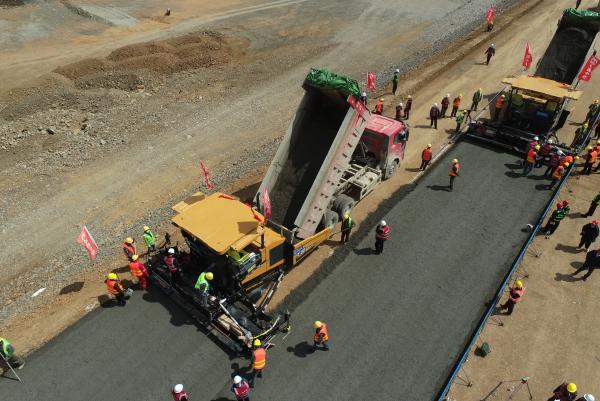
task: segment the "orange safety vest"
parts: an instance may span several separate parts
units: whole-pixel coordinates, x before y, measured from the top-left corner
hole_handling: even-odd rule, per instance
[[[574,160],[572,156],[568,155],[570,156],[566,156],[561,160],[560,164],[564,164],[567,163],[572,164]]]
[[[513,303],[517,303],[520,302],[523,296],[525,289],[525,288],[518,289],[514,288],[515,289],[510,290],[509,294],[509,298]],[[519,296],[514,296],[517,295]]]
[[[535,150],[533,150],[533,149],[529,151],[527,155],[527,162],[532,164],[535,163],[537,154]]]
[[[118,280],[108,280],[108,279],[105,281],[108,292],[113,295],[116,295],[124,291],[121,285]]]
[[[379,101],[376,103],[375,110],[378,113],[382,113],[383,109],[383,103]]]
[[[134,244],[123,243],[123,250],[126,255],[126,256],[130,257],[135,254],[136,254],[136,249]]]
[[[459,97],[457,97],[453,99],[453,106],[458,106],[456,107],[460,106],[461,100],[461,98]]]
[[[589,155],[590,155],[588,163],[592,164],[596,162],[597,161],[597,157],[598,153],[595,151],[591,151]]]
[[[315,331],[314,338],[314,342],[319,343],[324,342],[329,340],[328,334],[327,327],[325,323],[322,323],[322,327],[319,329]]]
[[[266,365],[266,350],[262,347],[257,347],[253,352],[253,369],[256,370],[262,370]]]
[[[460,169],[460,165],[461,164],[457,163],[453,165],[449,173],[449,177],[450,176],[456,177],[457,176]]]
[[[144,274],[145,266],[141,263],[136,261],[134,262],[130,262],[129,265],[130,270],[132,275],[136,277],[140,277]]]
[[[552,175],[552,178],[555,180],[560,180],[562,177],[564,173],[565,168],[562,165],[557,167]]]
[[[500,97],[498,97],[495,104],[495,107],[499,109],[503,107],[505,100],[504,98]]]

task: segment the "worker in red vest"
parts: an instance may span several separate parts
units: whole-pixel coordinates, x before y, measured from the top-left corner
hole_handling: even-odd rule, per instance
[[[236,375],[233,380],[233,385],[231,386],[231,390],[234,394],[237,401],[249,401],[249,392],[250,386],[247,381],[238,375]]]
[[[506,315],[511,315],[513,311],[516,304],[521,301],[522,298],[525,291],[525,286],[524,288],[523,283],[521,280],[517,280],[513,288],[509,289],[509,296],[507,301],[501,306],[500,310],[507,309]]]
[[[384,247],[384,243],[389,239],[390,235],[390,228],[387,224],[385,220],[381,220],[375,231],[375,252],[378,254],[382,253]]]
[[[453,191],[453,184],[456,177],[459,176],[460,166],[458,159],[453,159],[451,168],[449,172],[450,182],[448,187],[449,191]]]
[[[584,175],[590,175],[592,170],[593,165],[596,163],[597,159],[598,153],[591,145],[586,148],[587,152],[584,167],[582,171],[583,176]]]
[[[314,341],[313,348],[315,350],[320,346],[325,352],[330,350],[328,343],[329,340],[327,326],[324,322],[319,321],[315,321],[314,324],[315,332],[313,338]]]
[[[175,401],[187,401],[190,399],[189,398],[188,394],[184,391],[183,386],[182,384],[178,384],[173,387],[172,392],[172,396],[174,400]]]
[[[253,388],[256,377],[263,378],[262,372],[266,365],[266,349],[262,345],[260,339],[255,339],[253,343],[254,349],[252,355],[252,373],[249,382],[250,387]]]
[[[133,238],[129,237],[127,238],[126,238],[122,246],[124,252],[128,260],[130,260],[133,255],[137,254],[135,241]]]
[[[528,151],[525,159],[523,163],[523,170],[522,174],[523,176],[527,176],[533,169],[534,165],[535,165],[538,157],[538,151],[540,150],[541,146],[538,144]]]
[[[493,120],[494,121],[498,120],[501,114],[502,109],[503,109],[506,97],[503,93],[502,95],[498,96],[495,103],[495,109],[494,113]]]
[[[432,157],[432,145],[428,144],[426,148],[422,151],[422,156],[421,154],[422,161],[419,169],[423,171],[430,164]]]
[[[105,282],[109,294],[113,295],[120,306],[125,306],[126,302],[125,290],[120,281],[115,273],[109,273]]]
[[[380,115],[382,115],[383,114],[384,98],[379,98],[379,99],[376,104],[375,107],[374,113]]]
[[[138,255],[133,255],[129,264],[129,269],[130,267],[131,274],[137,278],[142,289],[147,290],[148,282],[147,283],[148,277],[148,272],[144,264],[138,261],[139,257]]]
[[[561,180],[570,164],[568,163],[563,164],[565,165],[559,165],[554,171],[552,175],[552,180],[550,184],[549,184],[547,188],[551,189]]]
[[[169,248],[166,255],[163,259],[164,264],[170,272],[171,283],[176,282],[180,279],[180,270],[176,259],[175,252],[175,248]]]

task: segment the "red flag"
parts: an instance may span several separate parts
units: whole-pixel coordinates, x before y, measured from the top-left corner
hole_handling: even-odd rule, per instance
[[[496,10],[494,6],[490,6],[486,14],[485,20],[486,19],[489,23],[493,22],[495,16]]]
[[[80,234],[77,239],[77,242],[83,245],[87,251],[91,260],[95,259],[99,250],[99,249],[93,238],[89,232],[86,226],[84,226]]]
[[[525,69],[525,70],[529,69],[532,63],[532,56],[531,49],[529,43],[527,43],[524,56],[522,61],[522,65]]]
[[[367,75],[367,87],[370,91],[374,91],[376,88],[376,74],[373,72],[368,72]]]
[[[205,180],[205,185],[207,188],[209,190],[213,188],[213,186],[210,180],[209,174],[209,170],[208,169],[202,160],[201,159],[200,164],[201,168],[203,172]]]
[[[262,195],[263,213],[265,220],[265,221],[270,219],[272,214],[271,203],[270,198],[268,192],[269,191],[265,188]]]
[[[581,80],[588,81],[592,78],[592,73],[596,67],[597,67],[600,62],[600,59],[593,55],[592,55],[586,63],[579,74],[578,78]]]

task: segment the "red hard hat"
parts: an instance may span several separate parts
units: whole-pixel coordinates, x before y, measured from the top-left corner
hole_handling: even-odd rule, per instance
[[[564,200],[562,203],[563,207],[567,207],[565,206],[569,205],[569,201],[568,200]]]
[[[595,225],[599,225],[600,223],[600,221],[596,220],[592,221],[592,224]]]

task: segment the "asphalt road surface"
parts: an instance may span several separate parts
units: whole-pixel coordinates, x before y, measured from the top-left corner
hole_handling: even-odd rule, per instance
[[[357,232],[348,246],[338,251],[294,297],[302,299],[292,314],[293,332],[284,340],[276,338],[277,346],[269,352],[265,376],[252,393],[252,400],[366,400],[428,400],[435,396],[501,280],[526,236],[521,230],[527,223],[535,220],[551,193],[538,189],[542,182],[537,169],[529,178],[520,178],[512,171],[518,156],[464,142],[451,149],[413,189],[403,188],[371,217],[372,223],[384,217],[392,227],[392,235],[382,255],[372,254],[372,232]],[[234,398],[229,390],[232,375],[245,372],[248,361],[229,358],[227,353],[192,324],[182,312],[154,290],[147,294],[136,293],[126,308],[114,307],[95,311],[30,357],[21,372],[24,384],[5,378],[0,381],[0,400],[44,401],[169,400],[169,387],[180,382],[185,384],[193,400],[225,400]],[[331,351],[310,353],[312,322],[318,319],[329,323]],[[453,192],[446,191],[450,159],[461,159],[462,171]]]

